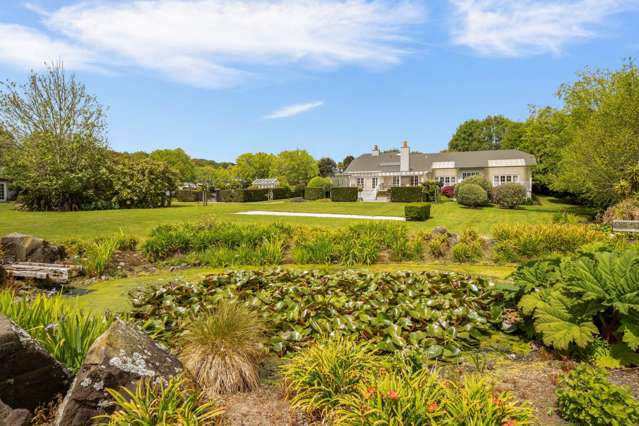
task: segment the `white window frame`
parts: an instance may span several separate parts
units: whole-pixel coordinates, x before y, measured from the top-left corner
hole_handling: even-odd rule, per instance
[[[399,176],[392,176],[392,186],[401,186],[401,177]]]
[[[5,182],[0,182],[0,202],[5,202],[7,199],[8,190],[7,185]]]
[[[378,178],[376,177],[372,177],[371,183],[371,187],[372,189],[376,189],[378,184]]]
[[[413,186],[418,186],[419,184],[419,176],[410,176],[410,185]]]
[[[466,171],[462,172],[462,180],[466,179],[467,178],[480,175],[480,172],[478,171]]]
[[[499,186],[503,184],[510,183],[519,183],[519,176],[517,175],[494,175],[493,178],[493,186]]]
[[[361,189],[363,189],[364,185],[364,178],[362,177],[357,177],[356,180],[356,186]]]
[[[451,186],[455,185],[456,181],[456,177],[454,176],[440,176],[439,175],[438,180],[443,186]]]

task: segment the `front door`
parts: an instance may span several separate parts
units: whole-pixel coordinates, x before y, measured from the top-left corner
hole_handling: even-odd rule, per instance
[[[6,201],[7,196],[6,183],[2,182],[0,182],[0,202],[2,202]]]

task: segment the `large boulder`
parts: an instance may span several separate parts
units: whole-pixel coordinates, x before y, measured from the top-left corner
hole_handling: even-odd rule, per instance
[[[150,339],[140,330],[117,318],[105,333],[98,338],[90,348],[80,369],[71,387],[59,409],[54,426],[77,426],[91,424],[94,416],[113,413],[115,407],[112,399],[105,388],[119,389],[124,386],[133,389],[138,381],[144,378],[158,383],[182,371],[181,362],[164,348]]]
[[[13,408],[23,408],[31,410],[42,404],[53,400],[57,394],[64,394],[71,383],[71,375],[62,365],[55,360],[32,338],[21,328],[4,316],[0,315],[0,399]]]
[[[48,242],[40,238],[29,235],[18,233],[12,233],[0,238],[0,252],[4,261],[12,262],[24,262],[51,263],[61,260],[65,257],[64,247],[60,246],[52,245]]]
[[[7,405],[0,399],[0,426],[31,426],[31,415],[29,411],[25,409],[14,409]]]

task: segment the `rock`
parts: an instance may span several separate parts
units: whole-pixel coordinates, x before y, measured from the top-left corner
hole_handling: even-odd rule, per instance
[[[0,426],[31,426],[31,415],[29,410],[23,409],[13,409],[0,400]]]
[[[66,392],[71,381],[71,375],[62,365],[55,360],[31,337],[21,328],[4,316],[0,315],[0,399],[13,408],[24,408],[32,411],[39,405],[50,401],[58,394]]]
[[[0,250],[3,254],[3,258],[8,261],[17,262],[25,262],[53,263],[65,258],[64,247],[52,245],[48,242],[40,238],[24,234],[16,233],[12,233],[5,236],[0,239]]]
[[[98,338],[90,348],[80,369],[56,416],[55,426],[77,426],[89,424],[94,416],[110,413],[114,411],[114,403],[105,388],[118,389],[123,386],[133,389],[138,380],[143,378],[155,381],[162,381],[179,373],[182,369],[180,362],[164,348],[150,339],[140,330],[117,318],[106,332]]]
[[[439,235],[448,234],[448,231],[446,227],[442,226],[437,226],[430,232],[434,235]]]

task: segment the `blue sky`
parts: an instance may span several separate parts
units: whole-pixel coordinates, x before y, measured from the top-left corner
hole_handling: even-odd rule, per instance
[[[329,156],[339,160],[348,154],[358,155],[376,144],[389,149],[408,139],[413,149],[432,151],[444,149],[457,126],[466,119],[498,114],[524,120],[530,105],[558,105],[554,94],[560,83],[573,81],[577,72],[587,67],[618,68],[627,57],[639,57],[639,0],[451,0],[447,1],[375,0],[142,0],[138,1],[110,0],[2,0],[0,7],[0,78],[23,81],[30,69],[39,69],[45,61],[63,60],[67,69],[77,74],[108,109],[109,141],[113,149],[129,151],[181,147],[194,157],[228,161],[245,152],[307,148],[315,157]]]

